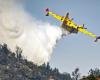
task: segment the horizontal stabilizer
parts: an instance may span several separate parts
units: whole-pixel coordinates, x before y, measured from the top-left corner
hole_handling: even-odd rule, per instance
[[[95,41],[95,42],[99,41],[97,40],[100,39],[100,36],[98,36]]]

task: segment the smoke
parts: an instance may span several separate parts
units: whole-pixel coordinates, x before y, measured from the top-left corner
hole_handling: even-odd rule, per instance
[[[0,43],[6,43],[8,46],[12,51],[15,51],[16,46],[19,46],[23,51],[22,55],[30,61],[32,61],[37,64],[40,65],[44,63],[45,62],[46,64],[49,60],[52,53],[53,49],[56,44],[56,41],[60,39],[62,34],[62,30],[58,27],[50,24],[49,23],[36,20],[35,18],[29,15],[27,11],[26,12],[24,8],[20,2],[22,0],[0,0]]]

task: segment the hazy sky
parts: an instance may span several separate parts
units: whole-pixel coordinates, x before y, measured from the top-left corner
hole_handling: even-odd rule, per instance
[[[70,18],[74,18],[74,22],[76,22],[78,24],[82,24],[84,23],[88,30],[98,35],[100,35],[100,24],[100,0],[22,0],[25,2],[26,10],[34,17],[39,20],[45,21],[50,23],[54,25],[60,26],[61,24],[62,23],[57,21],[57,20],[50,16],[48,17],[45,16],[45,8],[50,8],[50,10],[58,14],[64,16],[68,11],[70,14]],[[97,43],[93,43],[94,39],[85,35],[81,33],[80,33],[76,35],[71,35],[67,36],[63,39],[60,40],[57,44],[53,52],[53,54],[51,58],[50,63],[53,68],[56,67],[62,72],[70,72],[70,73],[77,67],[81,68],[80,69],[80,72],[83,73],[83,74],[88,72],[90,68],[94,68],[96,67],[100,68],[100,41]]]

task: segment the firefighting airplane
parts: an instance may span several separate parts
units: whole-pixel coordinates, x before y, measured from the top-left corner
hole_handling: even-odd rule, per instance
[[[69,13],[66,14],[66,17],[61,16],[50,11],[49,10],[47,7],[46,12],[46,16],[52,15],[50,16],[52,16],[58,20],[62,22],[62,26],[61,27],[65,30],[66,30],[70,33],[76,33],[81,32],[94,38],[95,38],[95,42],[99,41],[97,40],[100,39],[100,36],[98,36],[86,30],[87,28],[84,27],[84,23],[83,25],[78,25],[73,22],[73,19],[69,19]]]

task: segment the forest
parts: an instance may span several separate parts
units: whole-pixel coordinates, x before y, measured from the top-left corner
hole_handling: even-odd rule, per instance
[[[49,64],[49,63],[41,65],[42,66],[38,66],[32,62],[29,61],[22,56],[22,49],[18,47],[16,47],[16,51],[14,52],[13,52],[8,48],[7,44],[2,44],[4,45],[0,45],[0,80],[100,80],[100,70],[99,68],[91,69],[89,71],[87,76],[84,76],[80,77],[81,73],[79,72],[79,68],[77,68],[71,73],[64,72],[64,73],[59,72],[59,69],[56,68],[52,69]]]

